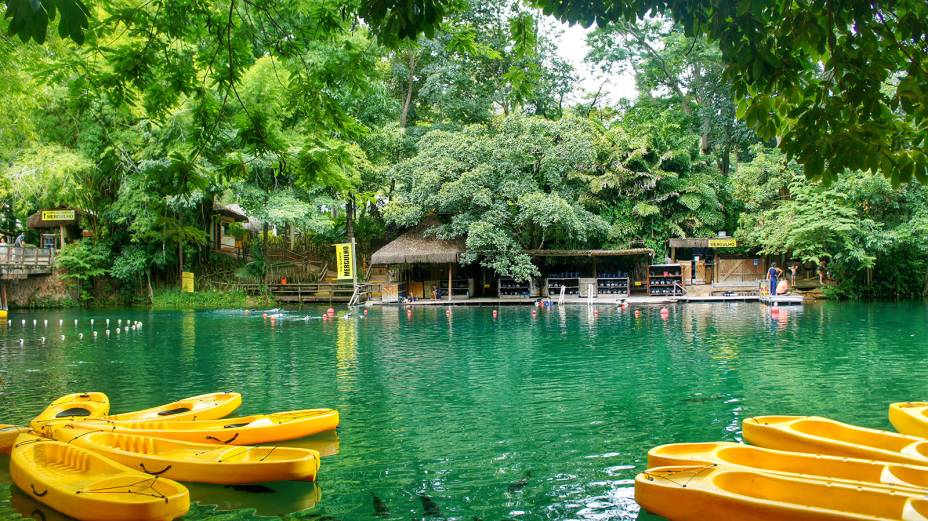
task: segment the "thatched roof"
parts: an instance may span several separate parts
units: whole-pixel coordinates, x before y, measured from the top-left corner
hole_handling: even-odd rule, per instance
[[[647,248],[632,248],[628,249],[606,250],[604,249],[572,250],[558,249],[528,250],[527,254],[538,257],[606,257],[646,255],[650,256],[654,256],[654,250]]]
[[[53,228],[57,228],[61,226],[72,226],[78,224],[80,217],[80,212],[66,208],[59,208],[55,209],[40,210],[29,216],[27,220],[27,226],[32,229]],[[47,219],[44,217],[55,217],[56,212],[59,216],[68,213],[73,214],[73,218],[63,219]]]
[[[371,264],[400,264],[423,263],[456,263],[463,250],[462,245],[455,241],[448,241],[424,236],[424,232],[429,226],[420,226],[419,228],[407,231],[375,252],[371,258]]]
[[[213,208],[213,213],[216,214],[231,218],[238,222],[248,222],[249,218],[240,205],[236,204],[222,205],[218,203],[214,203]]]

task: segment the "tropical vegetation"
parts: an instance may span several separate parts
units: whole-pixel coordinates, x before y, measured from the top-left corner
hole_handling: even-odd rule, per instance
[[[504,275],[525,278],[538,272],[526,250],[550,247],[650,247],[663,252],[667,238],[707,236],[726,229],[752,250],[817,264],[826,259],[837,282],[832,293],[856,297],[911,297],[928,292],[928,110],[928,5],[918,0],[878,3],[744,0],[737,2],[601,2],[486,0],[337,0],[234,0],[127,2],[120,0],[8,0],[0,41],[0,231],[12,238],[22,230],[26,216],[40,209],[65,207],[80,210],[88,236],[60,253],[59,265],[83,301],[94,298],[94,282],[106,278],[127,299],[168,301],[184,270],[254,278],[267,274],[266,251],[280,243],[320,254],[332,243],[355,238],[365,252],[406,228],[435,220],[428,233],[465,243],[464,263],[479,263]],[[591,92],[579,97],[578,71],[557,53],[558,24],[550,17],[599,27],[589,33],[587,64],[604,72],[634,74],[638,98],[615,100]],[[262,228],[248,237],[243,261],[216,254],[207,243],[214,205],[238,203]]]

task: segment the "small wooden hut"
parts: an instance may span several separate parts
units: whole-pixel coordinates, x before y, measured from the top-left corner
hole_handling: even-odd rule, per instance
[[[426,236],[425,231],[436,223],[427,222],[414,229],[407,231],[375,252],[371,257],[371,264],[390,266],[388,285],[406,285],[406,291],[410,297],[426,298],[436,291],[441,292],[442,296],[450,300],[455,294],[469,296],[473,294],[473,279],[454,280],[455,266],[464,250],[463,245],[457,241],[450,241]],[[447,264],[447,286],[438,275]],[[391,289],[385,285],[384,298],[390,298]],[[399,292],[398,286],[391,288]]]
[[[212,218],[212,223],[210,229],[210,241],[214,250],[222,252],[237,253],[241,248],[241,242],[229,231],[233,223],[246,223],[250,220],[242,208],[237,204],[221,205],[217,203],[213,205]]]
[[[49,248],[63,247],[67,240],[78,240],[82,235],[80,224],[80,211],[63,207],[59,208],[40,210],[31,215],[27,219],[27,227],[40,231],[41,235],[38,247]]]

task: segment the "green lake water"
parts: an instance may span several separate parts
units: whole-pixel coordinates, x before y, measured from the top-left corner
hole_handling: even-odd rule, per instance
[[[827,303],[787,309],[775,320],[764,306],[746,303],[675,306],[664,321],[654,306],[623,311],[603,306],[596,315],[584,305],[541,311],[533,318],[528,307],[501,307],[495,320],[489,307],[455,307],[449,317],[443,307],[408,311],[398,308],[371,309],[367,317],[319,321],[320,307],[289,311],[273,325],[257,311],[152,312],[139,310],[12,313],[12,325],[0,330],[0,423],[26,423],[53,399],[65,393],[92,390],[109,394],[114,412],[133,410],[219,389],[243,392],[242,414],[328,406],[341,411],[340,429],[292,444],[320,449],[325,455],[317,484],[289,483],[239,490],[218,486],[190,485],[194,506],[188,518],[225,520],[294,513],[298,519],[583,519],[658,519],[640,512],[633,498],[633,477],[644,468],[649,447],[677,441],[740,440],[740,422],[751,415],[780,414],[822,415],[871,427],[888,428],[886,405],[893,401],[928,399],[928,306],[921,303]],[[48,520],[60,518],[9,485],[8,458],[0,456],[0,519],[16,519],[20,513]],[[105,319],[144,321],[142,330],[104,336]],[[389,508],[389,515],[375,517],[374,494]],[[432,498],[426,513],[421,496]]]

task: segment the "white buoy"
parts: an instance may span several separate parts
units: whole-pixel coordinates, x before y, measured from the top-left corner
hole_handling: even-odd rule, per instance
[[[79,333],[79,339],[83,339],[83,335],[84,337],[83,333]]]
[[[94,319],[90,319],[90,324],[92,328],[94,324]]]
[[[116,330],[115,330],[118,335],[120,332],[120,327],[117,327]]]
[[[97,337],[98,333],[97,331],[93,331],[92,337],[93,336],[95,338]]]
[[[61,341],[65,340],[65,335],[60,335],[60,340],[63,340]]]
[[[24,319],[20,322],[22,322],[22,326],[25,327],[26,323],[26,320]]]
[[[33,323],[34,328],[37,324],[37,320],[34,319],[33,322]]]
[[[47,328],[48,324],[48,323],[47,319],[43,321],[43,326]]]
[[[106,320],[106,325],[109,326],[110,320],[108,317]]]
[[[122,319],[118,319],[118,325],[122,326],[121,325],[122,323]]]
[[[45,341],[45,337],[44,336],[40,337],[41,344],[42,343],[46,342]]]
[[[63,324],[63,319],[60,319],[59,322],[59,326],[62,326]]]
[[[24,344],[24,339],[20,338],[19,340],[19,344],[22,345]]]
[[[78,324],[78,320],[76,319],[75,318],[74,323],[74,324],[76,328]]]

